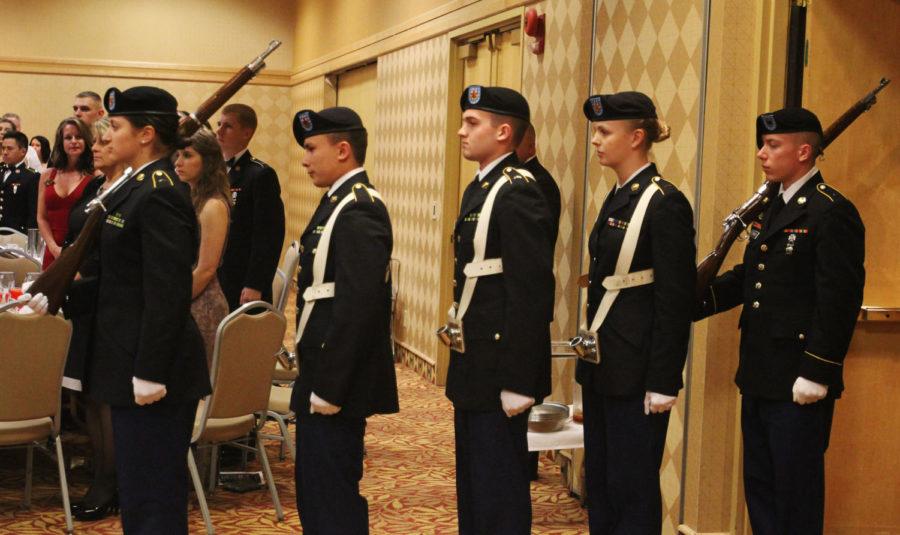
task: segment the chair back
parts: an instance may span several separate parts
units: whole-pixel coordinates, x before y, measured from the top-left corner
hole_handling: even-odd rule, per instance
[[[299,263],[299,245],[297,241],[293,241],[286,252],[281,267],[277,269],[273,282],[273,291],[272,295],[274,308],[283,313],[285,309],[291,282],[296,274]]]
[[[19,246],[23,251],[27,246],[28,242],[27,235],[15,229],[8,227],[0,227],[0,245],[14,244]]]
[[[61,392],[61,382],[72,330],[71,323],[60,316],[7,313],[0,313],[0,331],[2,338],[0,345],[0,422],[36,419],[50,417],[54,419],[54,428],[58,432]]]
[[[285,317],[271,305],[262,301],[255,301],[242,306],[227,316],[220,324],[216,334],[211,367],[211,377],[213,392],[204,405],[199,428],[195,430],[195,441],[203,435],[208,419],[223,419],[236,418],[267,411],[272,375],[275,364],[275,355],[280,351],[286,326]]]
[[[27,273],[32,272],[41,272],[41,263],[27,255],[24,252],[11,249],[0,249],[0,272],[6,271],[10,271],[14,273],[15,287],[21,287]]]

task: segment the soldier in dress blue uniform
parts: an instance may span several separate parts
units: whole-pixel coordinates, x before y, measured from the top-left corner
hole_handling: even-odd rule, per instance
[[[530,172],[535,180],[535,184],[543,194],[553,225],[551,232],[551,242],[554,247],[558,236],[558,230],[561,211],[561,198],[559,188],[553,176],[542,164],[536,155],[536,133],[533,125],[529,124],[522,141],[516,149],[516,155],[521,163],[521,167]]]
[[[226,163],[232,195],[231,221],[222,260],[217,275],[231,310],[254,300],[272,301],[272,284],[285,236],[285,215],[277,172],[264,162],[253,157],[247,147],[257,127],[257,118],[253,108],[243,104],[229,104],[223,108],[216,132]]]
[[[687,353],[696,275],[693,215],[686,197],[673,185],[662,178],[647,154],[653,143],[669,138],[669,128],[659,120],[651,98],[637,91],[591,96],[584,103],[584,115],[592,122],[592,139],[600,164],[616,172],[617,182],[604,201],[588,241],[590,256],[586,324],[597,333],[600,363],[579,360],[575,375],[583,390],[586,491],[591,535],[619,533],[633,535],[660,533],[662,507],[659,476],[670,412],[683,385],[682,372]],[[591,325],[599,308],[609,311],[598,327]],[[630,227],[636,240],[630,247],[625,239]],[[639,206],[645,197],[646,209],[642,216]],[[634,251],[630,263],[625,250]]]
[[[699,314],[703,317],[743,305],[739,323],[741,334],[739,365],[735,380],[741,392],[745,495],[754,534],[822,534],[824,511],[824,455],[828,442],[835,399],[841,396],[843,366],[863,297],[864,278],[864,226],[854,204],[825,182],[815,164],[822,142],[822,130],[818,117],[804,108],[787,108],[758,116],[756,127],[758,154],[767,180],[781,182],[780,194],[749,228],[750,239],[744,253],[743,262],[714,280]]]
[[[111,87],[103,98],[112,126],[104,135],[115,157],[134,170],[133,177],[104,201],[106,212],[99,236],[99,269],[93,345],[86,368],[86,392],[93,398],[111,406],[116,467],[123,529],[126,534],[187,534],[188,472],[186,459],[198,400],[211,392],[202,338],[190,313],[192,274],[198,243],[197,224],[187,188],[177,179],[169,157],[176,142],[178,120],[176,98],[156,87],[136,87],[123,91]]]
[[[303,110],[295,115],[293,126],[294,137],[305,150],[302,163],[317,187],[328,188],[301,237],[297,308],[298,327],[297,348],[299,375],[292,392],[291,407],[297,415],[296,493],[298,509],[304,534],[368,534],[368,508],[366,499],[359,494],[359,482],[362,477],[366,418],[374,414],[396,413],[399,409],[390,335],[391,283],[389,266],[392,247],[392,230],[387,208],[369,181],[364,165],[367,147],[367,133],[358,115],[347,107],[333,107],[321,111]]]
[[[531,525],[527,423],[530,407],[550,393],[550,320],[554,301],[553,254],[550,236],[553,226],[546,203],[531,174],[521,168],[514,151],[524,135],[530,119],[529,104],[519,92],[503,87],[468,86],[461,95],[462,123],[459,133],[463,157],[479,163],[479,173],[465,189],[453,236],[455,258],[454,281],[454,310],[459,312],[463,302],[470,301],[462,321],[464,346],[452,348],[445,392],[454,405],[458,519],[460,534],[529,534]],[[483,216],[488,224],[482,259],[476,258],[476,229]],[[479,266],[493,266],[493,272],[477,274]],[[497,187],[490,213],[485,204]],[[473,294],[464,289],[477,281]]]
[[[11,131],[2,136],[2,163],[0,163],[0,227],[9,227],[24,233],[29,228],[37,228],[36,215],[37,196],[40,173],[28,167],[26,161],[28,138],[20,132]]]

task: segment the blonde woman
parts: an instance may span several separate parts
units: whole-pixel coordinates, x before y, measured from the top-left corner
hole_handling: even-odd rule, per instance
[[[659,475],[670,411],[680,391],[693,309],[696,271],[693,220],[690,204],[674,185],[663,179],[649,155],[651,145],[669,138],[669,128],[659,120],[652,100],[641,92],[626,92],[593,96],[584,103],[584,113],[591,123],[593,145],[600,164],[614,172],[617,183],[607,196],[589,238],[590,261],[586,324],[599,340],[599,362],[588,355],[577,363],[576,378],[583,388],[585,440],[585,466],[590,534],[660,534],[662,509]],[[617,294],[606,288],[618,288]]]

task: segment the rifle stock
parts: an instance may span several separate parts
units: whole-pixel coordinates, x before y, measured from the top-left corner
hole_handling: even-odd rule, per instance
[[[84,226],[74,242],[61,252],[60,256],[45,270],[29,289],[32,294],[42,293],[49,299],[48,314],[56,314],[64,302],[70,287],[85,259],[93,248],[99,236],[101,225],[107,211],[101,202],[131,177],[130,167],[103,195],[90,202],[87,209],[89,215]],[[189,137],[227,101],[265,66],[264,59],[281,45],[280,41],[272,40],[266,50],[239,71],[210,97],[193,113],[180,122],[178,133],[181,138]]]
[[[751,198],[730,214],[723,222],[723,232],[712,252],[697,265],[696,296],[697,302],[700,307],[713,280],[718,273],[731,247],[745,229],[765,208],[768,202],[777,194],[779,183],[771,181],[765,181]],[[878,86],[858,101],[845,112],[824,131],[821,149],[825,149],[851,124],[862,114],[875,104],[877,93],[891,82],[883,77]]]

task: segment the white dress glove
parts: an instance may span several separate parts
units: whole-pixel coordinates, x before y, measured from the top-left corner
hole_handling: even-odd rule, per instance
[[[817,383],[798,376],[793,386],[792,392],[794,402],[803,405],[813,403],[823,399],[827,394],[828,386]]]
[[[134,377],[132,378],[135,401],[138,405],[148,405],[160,400],[167,394],[166,385]]]
[[[23,314],[32,313],[45,316],[48,310],[49,302],[48,298],[43,293],[38,293],[33,296],[27,293],[25,293],[18,298],[17,302],[25,305],[18,311]]]
[[[644,404],[644,411],[645,415],[649,415],[651,413],[662,413],[670,410],[675,404],[677,400],[677,396],[673,396],[647,391],[645,395]]]
[[[500,396],[502,407],[505,413],[508,417],[512,417],[529,409],[535,402],[534,398],[520,394],[507,390],[502,390]]]
[[[311,392],[310,399],[310,414],[318,413],[324,415],[333,415],[337,413],[341,410],[341,407],[330,403],[319,397],[313,392]]]

